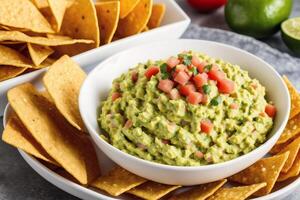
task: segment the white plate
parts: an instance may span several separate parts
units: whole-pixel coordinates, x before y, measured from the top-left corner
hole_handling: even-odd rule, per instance
[[[20,154],[29,165],[40,175],[45,179],[54,185],[62,190],[79,198],[87,200],[97,200],[101,199],[114,200],[133,200],[132,196],[126,195],[122,195],[118,197],[113,197],[104,192],[103,191],[84,187],[69,180],[57,174],[46,167],[36,159],[23,151],[19,149]],[[289,184],[277,191],[265,196],[253,199],[251,200],[280,200],[293,192],[296,188],[300,186],[300,177],[298,177],[289,182]],[[106,156],[100,151],[102,150],[97,149],[97,153],[100,166],[101,166],[101,170],[103,174],[107,173],[115,164]],[[11,112],[11,108],[8,103],[6,107],[3,121],[3,125],[5,128],[6,121]]]
[[[164,3],[166,6],[166,12],[164,17],[162,23],[161,27],[156,28],[152,30],[118,40],[111,43],[91,50],[75,56],[72,58],[83,67],[87,67],[99,62],[104,59],[113,54],[119,51],[141,44],[154,41],[168,39],[172,39],[179,38],[184,32],[188,26],[190,22],[189,18],[184,12],[177,4],[174,0],[154,0],[155,3]],[[19,84],[30,81],[38,81],[40,75],[44,73],[46,69],[42,69],[36,71],[19,76],[15,78],[0,82],[0,115],[2,117],[5,106],[7,103],[6,92],[11,88]]]

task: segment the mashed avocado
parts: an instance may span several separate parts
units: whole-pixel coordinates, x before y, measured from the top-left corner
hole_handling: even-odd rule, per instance
[[[266,141],[268,132],[272,129],[274,113],[266,112],[266,107],[276,108],[268,103],[265,97],[265,88],[255,79],[250,78],[247,71],[242,70],[239,66],[228,63],[221,60],[211,58],[205,55],[189,51],[180,54],[167,60],[153,61],[138,65],[114,80],[112,88],[107,99],[101,103],[98,121],[101,128],[105,131],[108,142],[117,148],[132,155],[151,161],[170,165],[189,166],[205,165],[227,161],[247,153],[253,150]]]

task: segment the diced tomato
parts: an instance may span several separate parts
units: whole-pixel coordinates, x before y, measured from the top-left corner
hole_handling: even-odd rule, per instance
[[[197,75],[193,77],[193,80],[195,84],[198,88],[200,88],[207,83],[208,79],[208,75],[205,73],[200,73],[202,74],[197,74]]]
[[[138,73],[136,71],[132,71],[131,76],[132,81],[135,82],[138,80]]]
[[[145,76],[149,79],[154,75],[155,75],[159,72],[159,68],[156,66],[152,66],[148,68],[145,73]]]
[[[112,95],[112,101],[114,101],[120,97],[121,97],[121,93],[117,92],[114,92]]]
[[[230,94],[234,92],[235,88],[234,82],[228,79],[223,79],[219,81],[218,81],[217,85],[219,92],[227,94]]]
[[[165,144],[170,144],[170,140],[164,139],[162,139],[162,143]]]
[[[191,62],[194,66],[198,67],[197,66],[201,64],[201,62],[197,56],[192,56],[192,58]]]
[[[169,58],[166,63],[167,63],[167,65],[171,68],[172,68],[179,64],[180,62],[178,58],[177,60],[177,58],[172,56],[172,57]]]
[[[225,73],[223,71],[217,70],[213,68],[208,72],[208,75],[209,79],[217,81],[219,81],[225,78]]]
[[[175,100],[179,99],[180,98],[180,94],[178,90],[175,88],[174,88],[170,91],[169,95],[170,99]]]
[[[207,95],[203,95],[201,103],[206,104],[208,101],[208,96]]]
[[[274,105],[268,104],[267,104],[265,108],[265,112],[269,117],[273,118],[276,114],[276,107]]]
[[[201,62],[197,67],[197,69],[199,73],[203,73],[204,71],[204,67],[208,64],[205,62]]]
[[[195,105],[200,103],[202,100],[202,94],[198,92],[190,92],[190,93],[187,97],[187,101],[190,103]]]
[[[184,85],[188,82],[190,78],[188,74],[187,73],[183,71],[179,71],[176,75],[174,79],[174,81],[182,85]]]
[[[160,80],[159,85],[158,83],[158,88],[162,91],[166,93],[168,93],[173,89],[174,83],[172,80],[166,79],[164,80]]]
[[[230,108],[233,109],[238,109],[239,105],[236,103],[232,103],[231,105],[230,103]]]
[[[128,119],[125,124],[124,127],[126,128],[130,128],[133,124],[133,122],[132,121]]]
[[[202,120],[200,124],[201,130],[203,132],[209,134],[213,129],[213,124],[209,121],[211,120]]]
[[[181,94],[185,96],[188,96],[191,92],[195,92],[196,90],[195,86],[192,84],[189,84],[181,86],[179,88],[180,95]]]
[[[250,87],[251,86],[254,90],[255,89],[257,88],[257,84],[255,83],[251,83]]]
[[[143,144],[141,143],[138,143],[137,146],[139,149],[144,150],[148,148]]]
[[[196,157],[199,158],[203,158],[204,156],[204,154],[200,151],[196,151],[195,154]]]

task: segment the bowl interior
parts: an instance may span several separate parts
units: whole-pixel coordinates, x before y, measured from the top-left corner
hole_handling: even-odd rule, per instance
[[[168,41],[155,43],[140,46],[121,52],[107,59],[98,65],[88,76],[81,89],[79,100],[79,104],[82,117],[91,134],[99,134],[101,131],[98,126],[97,119],[97,112],[101,101],[105,100],[112,85],[112,81],[130,68],[134,67],[140,62],[145,62],[150,59],[152,60],[165,59],[172,55],[176,55],[185,50],[191,50],[207,54],[212,57],[222,59],[231,63],[239,65],[242,69],[248,71],[251,78],[255,78],[259,80],[262,85],[266,87],[268,101],[271,100],[275,105],[277,109],[277,114],[275,120],[274,127],[269,135],[272,136],[286,123],[289,113],[290,103],[290,98],[286,87],[280,76],[272,67],[262,60],[253,55],[246,52],[230,46],[208,41],[194,40],[172,40]]]

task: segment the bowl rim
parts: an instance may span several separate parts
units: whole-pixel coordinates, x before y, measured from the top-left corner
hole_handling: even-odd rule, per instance
[[[170,170],[187,171],[210,170],[217,169],[233,165],[252,155],[254,155],[266,146],[268,145],[270,146],[271,141],[275,140],[274,145],[283,131],[288,121],[289,117],[291,103],[290,96],[288,89],[282,78],[276,70],[268,63],[262,59],[246,51],[230,45],[212,41],[205,40],[191,39],[172,39],[168,40],[161,41],[139,45],[133,47],[119,52],[108,57],[101,62],[88,74],[81,87],[79,97],[78,96],[80,114],[87,129],[93,140],[98,140],[94,141],[99,149],[98,141],[105,146],[101,148],[107,148],[135,161],[151,167],[153,167]],[[179,166],[163,164],[151,161],[145,160],[139,157],[134,156],[130,154],[126,153],[115,147],[101,138],[100,135],[86,118],[84,106],[84,98],[85,98],[82,94],[84,90],[89,89],[89,87],[87,87],[88,81],[94,74],[98,73],[105,68],[105,64],[109,62],[114,59],[114,58],[133,50],[157,44],[163,45],[163,43],[170,43],[178,41],[189,42],[200,42],[207,43],[220,46],[234,50],[245,54],[250,57],[259,61],[272,71],[273,74],[279,78],[280,82],[284,87],[283,96],[287,97],[286,101],[288,107],[285,113],[283,120],[281,121],[277,131],[262,144],[260,146],[245,154],[224,162],[206,165],[196,166]],[[106,156],[110,157],[109,155]]]

